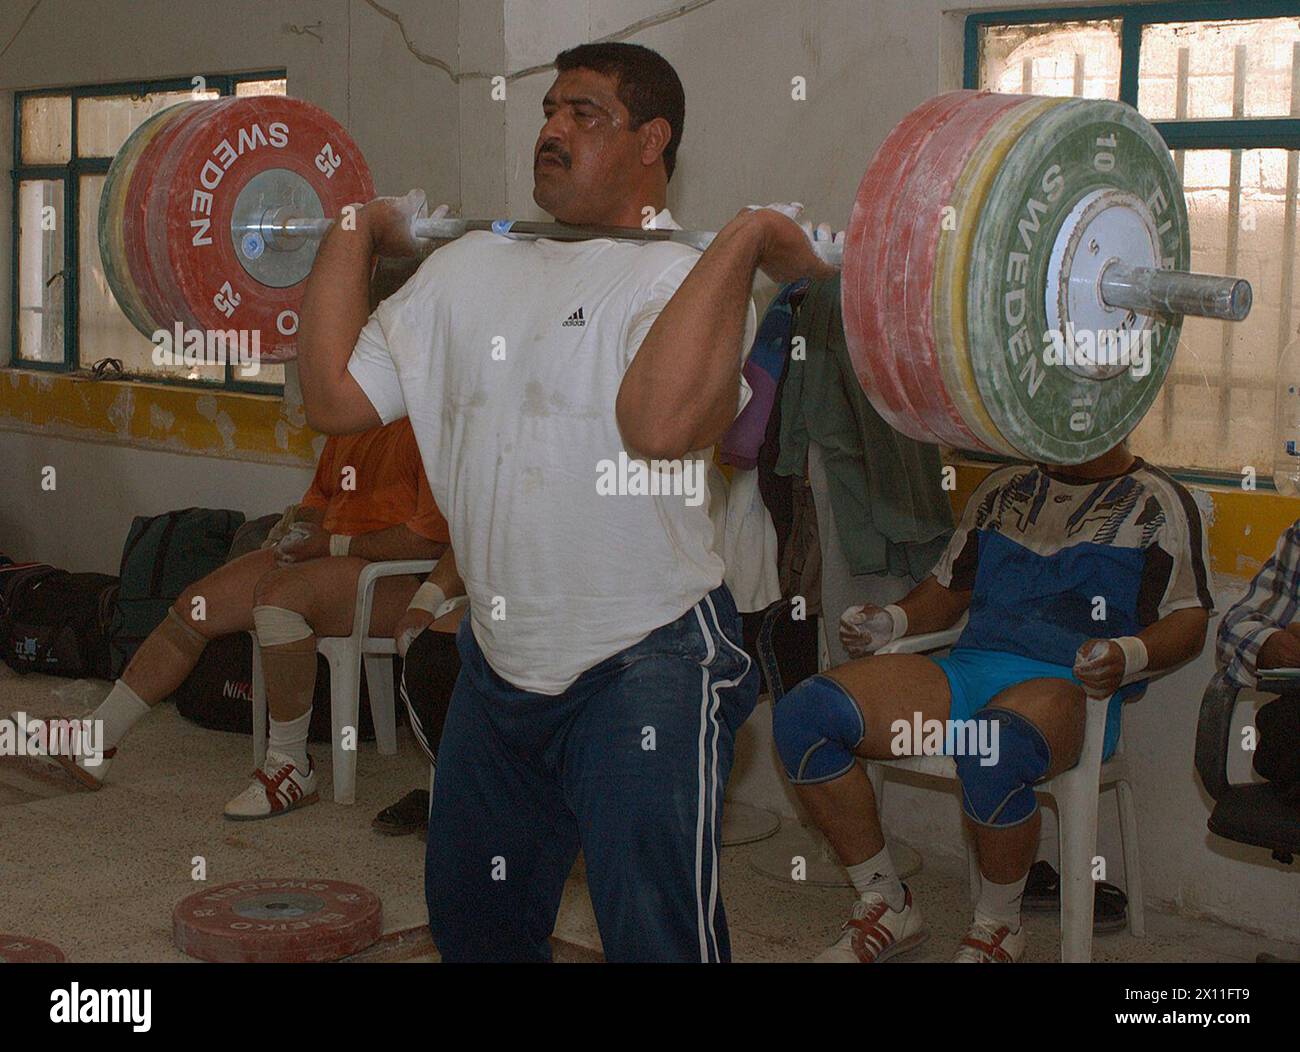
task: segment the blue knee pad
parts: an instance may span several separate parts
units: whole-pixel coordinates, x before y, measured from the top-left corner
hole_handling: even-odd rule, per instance
[[[973,718],[994,721],[998,724],[997,763],[982,767],[980,755],[958,755],[954,759],[963,790],[963,811],[977,824],[994,827],[1014,826],[1030,818],[1039,807],[1033,788],[1049,769],[1051,760],[1050,747],[1041,732],[1020,714],[1006,709],[986,708],[975,714]]]
[[[793,784],[811,784],[828,781],[845,774],[855,763],[853,751],[865,735],[865,727],[860,710],[851,695],[833,679],[818,675],[803,681],[778,701],[773,713],[773,726],[776,745],[788,776]]]

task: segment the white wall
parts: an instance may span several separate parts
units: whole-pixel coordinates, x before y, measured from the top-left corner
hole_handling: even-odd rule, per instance
[[[134,449],[125,445],[70,440],[18,433],[0,433],[0,454],[5,460],[6,489],[32,495],[20,502],[0,501],[0,551],[44,561],[72,570],[117,574],[130,522],[135,515],[155,515],[173,509],[195,506],[236,509],[251,518],[279,510],[300,499],[312,480],[311,469]],[[47,464],[56,466],[55,490],[42,489],[42,471]]]

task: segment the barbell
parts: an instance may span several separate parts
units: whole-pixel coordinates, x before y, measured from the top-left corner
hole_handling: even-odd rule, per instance
[[[919,440],[1061,464],[1079,463],[1107,450],[1132,431],[1154,399],[1172,360],[1183,313],[1239,321],[1250,311],[1251,287],[1242,279],[1187,273],[1190,253],[1186,207],[1170,154],[1156,131],[1130,107],[1114,102],[959,91],[929,99],[900,122],[877,150],[860,185],[844,242],[818,246],[824,259],[841,264],[845,336],[858,378],[875,409],[896,429]],[[205,331],[237,329],[257,333],[264,363],[292,359],[302,294],[320,239],[348,206],[374,197],[372,178],[360,150],[341,126],[316,106],[278,95],[184,102],[150,117],[122,144],[109,169],[100,200],[98,238],[106,281],[125,315],[147,338],[179,325]],[[715,233],[447,218],[417,220],[416,236],[443,241],[478,229],[520,237],[677,241],[703,251]]]

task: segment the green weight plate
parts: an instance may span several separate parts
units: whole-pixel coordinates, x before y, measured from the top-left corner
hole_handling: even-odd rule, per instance
[[[1002,436],[984,406],[972,368],[967,340],[967,291],[970,274],[970,252],[981,209],[988,190],[1007,153],[1027,125],[1040,114],[1066,100],[1057,98],[1026,97],[1025,103],[1003,116],[981,141],[968,160],[952,195],[953,221],[952,230],[941,229],[933,285],[933,305],[936,354],[944,384],[967,426],[988,446],[1011,457],[1019,457],[1021,453]]]
[[[1187,213],[1181,188],[1168,150],[1156,130],[1130,106],[1105,100],[1071,100],[1047,111],[1029,125],[1008,152],[986,196],[972,244],[967,301],[967,344],[981,398],[998,430],[1028,459],[1057,464],[1078,464],[1102,454],[1123,440],[1138,424],[1160,390],[1177,344],[1181,318],[1157,318],[1152,330],[1150,367],[1139,379],[1134,369],[1102,381],[1082,376],[1062,364],[1049,364],[1046,349],[1048,269],[1056,237],[1078,201],[1098,190],[1119,189],[1147,203],[1159,239],[1160,264],[1165,268],[1187,269],[1190,253]]]

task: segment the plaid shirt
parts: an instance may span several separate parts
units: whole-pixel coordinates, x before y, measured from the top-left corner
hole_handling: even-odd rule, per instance
[[[1274,633],[1285,628],[1295,620],[1300,609],[1300,521],[1296,521],[1280,537],[1274,554],[1255,577],[1246,593],[1222,618],[1217,634],[1217,660],[1231,681],[1242,687],[1253,687],[1256,683],[1256,663],[1260,647]]]

